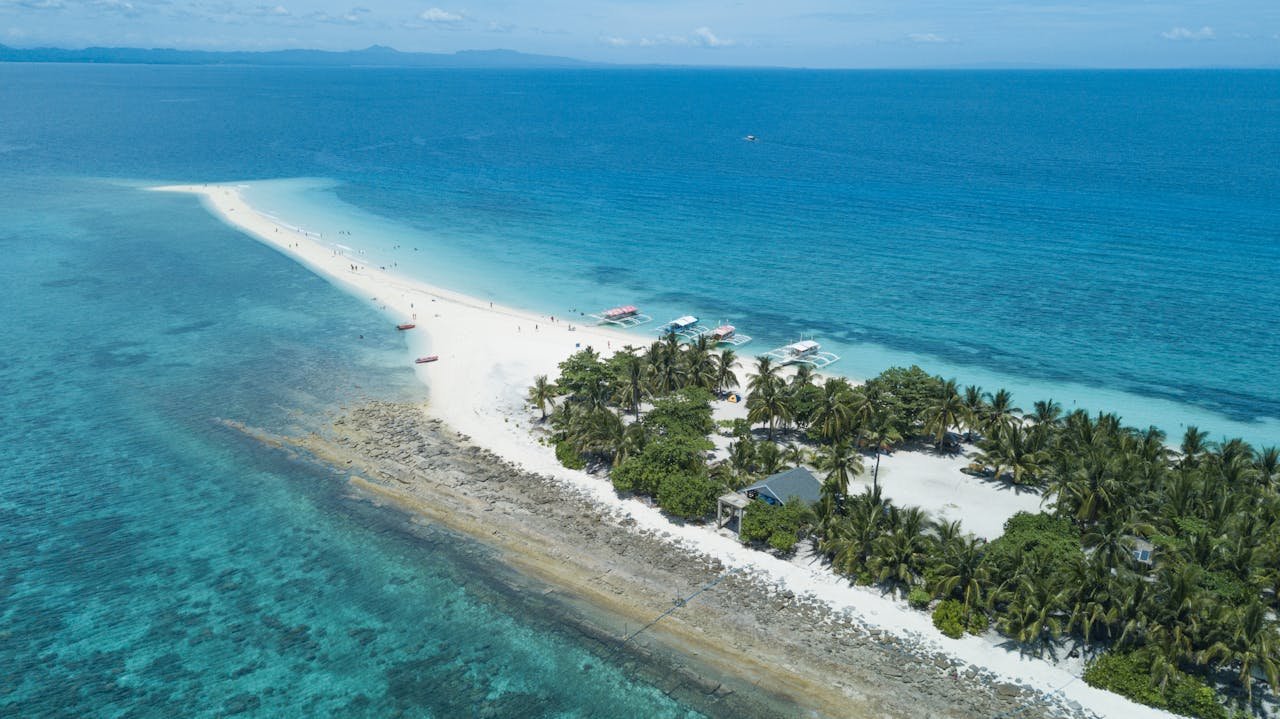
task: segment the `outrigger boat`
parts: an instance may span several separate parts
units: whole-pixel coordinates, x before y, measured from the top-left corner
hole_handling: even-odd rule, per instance
[[[396,328],[397,330],[402,331],[414,329],[416,325],[412,323],[403,323],[397,325]]]
[[[634,327],[652,321],[652,317],[643,314],[633,305],[624,305],[605,310],[599,313],[587,315],[597,320],[601,324],[611,324],[621,327]]]
[[[691,340],[709,331],[707,328],[698,324],[698,318],[691,315],[686,315],[671,321],[661,326],[658,330],[659,334],[666,335],[676,335]]]
[[[438,355],[429,355],[425,356],[419,357],[415,359],[415,364],[423,364],[438,361]]]
[[[810,340],[802,340],[770,351],[764,354],[777,360],[780,365],[799,364],[807,364],[819,369],[827,366],[839,360],[839,356],[833,353],[821,351],[821,347],[817,342]]]
[[[712,344],[727,344],[735,346],[739,346],[750,342],[752,337],[738,333],[733,325],[727,324],[723,324],[710,331],[706,335]]]

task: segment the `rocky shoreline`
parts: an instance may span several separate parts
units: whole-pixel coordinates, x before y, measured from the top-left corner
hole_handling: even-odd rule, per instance
[[[1066,706],[1026,687],[999,681],[987,671],[919,648],[879,630],[864,628],[811,599],[780,591],[759,578],[726,570],[716,559],[695,555],[612,514],[549,477],[531,474],[478,447],[411,403],[372,402],[342,412],[327,429],[302,437],[278,437],[228,422],[259,440],[325,464],[346,475],[354,491],[470,537],[491,548],[514,573],[504,580],[508,590],[549,603],[604,657],[625,652],[624,667],[690,706],[710,716],[936,717],[941,718],[1086,716],[1077,706]],[[659,622],[638,633],[639,629],[665,613]]]

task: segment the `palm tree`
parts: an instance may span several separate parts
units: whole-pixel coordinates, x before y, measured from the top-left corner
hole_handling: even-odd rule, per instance
[[[780,368],[773,364],[773,360],[768,356],[757,356],[755,374],[750,377],[747,387],[749,393],[753,394],[768,386],[778,387],[781,382],[779,375]]]
[[[929,524],[928,515],[917,506],[901,510],[891,506],[887,523],[891,531],[876,540],[870,560],[870,568],[877,573],[877,580],[889,585],[891,589],[899,589],[905,595],[909,589],[917,583],[925,567],[929,546],[929,539],[926,533]]]
[[[985,397],[981,387],[974,385],[965,386],[962,398],[962,404],[964,408],[964,422],[966,429],[966,440],[972,442],[973,430],[981,428],[987,411]]]
[[[1036,484],[1038,475],[1043,467],[1045,456],[1037,442],[1038,436],[1018,424],[999,425],[995,435],[983,441],[979,461],[993,466],[997,480],[1007,470],[1011,475],[1012,483],[1016,485]]]
[[[1038,426],[1042,425],[1055,426],[1060,423],[1062,414],[1062,406],[1051,399],[1035,402],[1030,417],[1034,423]]]
[[[832,559],[832,568],[839,573],[856,577],[867,570],[867,563],[876,540],[880,537],[885,520],[885,510],[887,506],[878,490],[868,490],[848,501],[848,514],[834,526],[834,530],[820,542],[820,550]]]
[[[823,385],[823,394],[812,418],[811,429],[816,427],[819,435],[825,442],[834,442],[848,434],[853,424],[853,394],[852,389],[845,378],[828,378]]]
[[[1247,702],[1252,705],[1253,673],[1256,668],[1261,669],[1272,688],[1280,685],[1280,637],[1277,633],[1277,622],[1269,616],[1267,607],[1255,599],[1246,606],[1230,611],[1229,629],[1200,656],[1201,661],[1211,661],[1216,659],[1219,666],[1229,663],[1239,665],[1239,680],[1246,690]]]
[[[731,349],[724,349],[715,358],[715,368],[714,389],[717,393],[726,391],[739,386],[739,381],[732,368],[737,362],[736,353]]]
[[[777,444],[770,441],[756,444],[755,458],[757,471],[763,475],[771,475],[783,470],[783,455]]]
[[[553,402],[558,390],[555,385],[549,381],[547,375],[538,375],[535,379],[534,384],[529,388],[528,397],[529,402],[540,409],[541,413],[541,421],[545,422],[547,418],[546,407]]]
[[[698,337],[683,353],[685,369],[685,374],[688,385],[712,390],[715,385],[717,366],[715,358],[711,353],[709,339],[704,335]]]
[[[943,544],[943,559],[933,570],[936,594],[945,597],[958,597],[962,603],[966,621],[972,610],[983,602],[985,587],[989,579],[988,572],[982,561],[984,555],[985,541],[970,536],[956,541]]]
[[[955,379],[946,381],[940,386],[938,394],[934,397],[933,402],[924,412],[923,417],[925,429],[935,440],[935,447],[940,450],[946,437],[947,430],[953,427],[959,428],[962,422],[965,411],[964,403],[958,391]]]
[[[640,413],[640,405],[647,396],[645,377],[645,365],[642,359],[633,355],[625,355],[624,365],[619,381],[619,389],[618,394],[621,404],[629,408],[638,421]]]
[[[1063,625],[1061,615],[1063,596],[1048,572],[1027,570],[1020,572],[1007,583],[1002,595],[1009,600],[1000,619],[1000,628],[1004,633],[1025,645],[1033,646],[1040,650],[1063,632]]]
[[[850,445],[847,441],[840,441],[830,446],[824,451],[818,455],[817,462],[818,468],[826,471],[825,483],[831,485],[837,495],[841,497],[847,496],[851,478],[861,474],[863,470],[861,457]]]
[[[790,384],[791,389],[794,390],[807,386],[812,385],[814,381],[814,370],[812,366],[807,364],[800,364],[791,379]]]
[[[878,474],[881,453],[889,449],[898,442],[902,441],[902,436],[897,426],[898,418],[888,406],[874,410],[871,420],[871,424],[867,433],[875,452],[875,467],[873,473],[873,489],[878,489]]]
[[[1015,424],[1022,409],[1012,406],[1012,396],[1006,389],[1000,389],[993,395],[987,394],[987,404],[983,421],[982,430],[985,435],[992,436],[1000,429]]]
[[[729,445],[729,461],[734,470],[741,476],[751,475],[757,462],[757,450],[756,443],[749,437],[744,437]]]
[[[664,396],[682,387],[684,382],[685,370],[681,363],[678,345],[674,345],[670,342],[658,341],[652,345],[647,356],[649,367],[650,391],[655,396]]]
[[[798,468],[808,460],[809,453],[803,447],[793,442],[788,442],[783,449],[782,456],[785,463],[790,465],[794,468]]]
[[[1181,457],[1180,464],[1184,466],[1198,466],[1202,458],[1208,451],[1208,433],[1200,430],[1194,425],[1189,425],[1185,431],[1180,448]]]
[[[773,382],[765,382],[749,396],[747,403],[748,411],[748,421],[753,424],[767,423],[767,436],[771,442],[774,438],[774,433],[779,423],[785,425],[790,423],[792,416],[791,407],[787,397],[779,383]]]

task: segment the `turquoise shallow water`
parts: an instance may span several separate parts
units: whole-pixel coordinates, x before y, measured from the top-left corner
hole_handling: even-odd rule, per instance
[[[393,220],[432,251],[423,276],[457,288],[554,313],[634,301],[660,315],[694,314],[737,322],[764,349],[810,334],[845,356],[838,369],[859,377],[905,361],[991,388],[1006,385],[1023,407],[1050,396],[1068,406],[1115,410],[1135,424],[1157,423],[1177,435],[1186,423],[1263,444],[1280,442],[1280,392],[1271,370],[1280,348],[1280,295],[1274,269],[1280,266],[1280,72],[806,72],[669,70],[473,72],[219,68],[0,66],[0,167],[26,173],[188,181],[315,177],[336,181],[335,195],[354,208]]]
[[[1186,423],[1267,445],[1280,439],[1280,392],[1273,375],[1280,344],[1280,241],[1280,72],[1060,73],[831,73],[743,71],[473,72],[0,65],[0,417],[0,716],[396,715],[679,716],[689,711],[575,643],[555,620],[487,582],[483,560],[451,540],[345,497],[340,478],[265,451],[217,421],[223,417],[282,432],[306,427],[336,405],[365,397],[420,398],[400,339],[370,309],[211,218],[193,199],[139,192],[145,183],[321,178],[254,185],[253,200],[300,225],[353,231],[348,241],[432,282],[559,315],[633,301],[663,319],[691,312],[734,322],[758,339],[744,354],[810,334],[846,356],[836,368],[861,377],[907,361],[967,382],[1012,389],[1022,407],[1049,395],[1066,405],[1117,410],[1131,423],[1157,423],[1176,435]]]
[[[341,403],[367,398],[414,399],[424,395],[401,360],[404,349],[395,332],[369,332],[384,322],[304,270],[192,209],[187,199],[75,180],[50,196],[51,187],[34,181],[0,199],[5,302],[0,441],[0,715],[19,717],[329,716],[406,717],[524,716],[550,717],[693,716],[692,712],[575,643],[550,610],[529,604],[494,580],[490,557],[464,542],[347,496],[343,477],[272,452],[221,423],[224,418],[279,430],[307,428]]]

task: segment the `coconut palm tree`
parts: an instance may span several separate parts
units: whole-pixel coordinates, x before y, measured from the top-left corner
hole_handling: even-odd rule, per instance
[[[747,389],[749,393],[756,393],[766,386],[771,385],[777,388],[781,381],[779,375],[780,367],[774,365],[772,358],[768,356],[757,356],[756,361],[755,372],[748,380]]]
[[[873,472],[873,489],[878,489],[878,474],[881,453],[890,449],[897,443],[902,441],[902,435],[898,428],[898,417],[889,406],[874,410],[871,419],[871,423],[866,434],[875,452],[875,466]]]
[[[1013,406],[1012,401],[1012,396],[1006,389],[1000,389],[994,394],[988,394],[984,418],[983,419],[982,430],[985,435],[992,436],[1000,429],[1015,424],[1021,412],[1020,408]]]
[[[933,571],[936,594],[943,597],[955,597],[961,601],[966,621],[971,611],[983,603],[985,594],[985,588],[989,580],[989,572],[982,562],[985,546],[984,540],[969,536],[953,542],[942,544],[943,554],[941,562],[934,567]]]
[[[682,352],[683,356],[686,382],[688,386],[694,386],[709,390],[714,389],[717,372],[717,365],[706,336],[700,336]]]
[[[1202,458],[1209,451],[1209,445],[1207,441],[1208,433],[1200,430],[1194,425],[1189,425],[1185,431],[1180,447],[1180,466],[1198,466]]]
[[[998,479],[1006,470],[1011,476],[1012,483],[1016,485],[1035,485],[1046,458],[1043,450],[1037,442],[1038,437],[1018,423],[1009,425],[996,425],[998,428],[993,436],[983,442],[979,461],[992,466]]]
[[[930,523],[924,510],[914,507],[900,510],[891,506],[887,523],[889,532],[876,540],[869,561],[869,567],[876,573],[877,581],[887,584],[891,590],[898,589],[904,595],[917,583],[923,572],[931,545],[927,533]]]
[[[737,361],[736,353],[731,349],[723,349],[715,358],[715,370],[714,389],[717,393],[724,392],[739,386],[739,381],[733,369]]]
[[[619,402],[633,413],[637,420],[640,415],[640,405],[648,395],[646,379],[646,367],[644,361],[635,355],[624,355],[622,370],[618,379],[618,387],[617,394]]]
[[[755,457],[757,473],[768,476],[774,474],[782,470],[784,466],[783,454],[778,445],[771,441],[757,443]]]
[[[650,393],[656,397],[665,396],[683,387],[687,374],[682,362],[678,345],[664,341],[659,341],[652,344],[648,356]]]
[[[847,441],[840,441],[828,447],[817,456],[817,467],[826,473],[825,482],[831,485],[839,497],[847,496],[849,484],[852,478],[861,474],[863,470],[861,457]]]
[[[781,384],[777,382],[764,382],[749,397],[747,402],[748,412],[748,421],[753,424],[767,423],[767,438],[772,441],[778,424],[786,425],[790,423],[792,416],[791,406]]]
[[[1024,570],[1006,582],[1001,594],[1008,602],[1000,616],[999,623],[1001,631],[1024,645],[1037,648],[1037,655],[1063,631],[1063,594],[1046,567],[1040,566],[1033,568],[1024,566]]]
[[[972,442],[974,429],[980,430],[983,425],[983,419],[986,415],[987,411],[984,393],[980,386],[970,385],[965,387],[961,400],[964,408],[964,422],[966,429],[966,440]]]
[[[808,458],[809,454],[803,447],[793,442],[788,442],[783,449],[782,453],[783,461],[795,468],[797,468],[804,464]]]
[[[800,364],[796,369],[795,374],[791,377],[790,386],[792,390],[811,385],[814,383],[815,376],[813,366],[806,364]]]
[[[955,380],[946,380],[940,387],[938,393],[923,414],[923,418],[925,430],[933,437],[937,450],[942,448],[948,430],[954,426],[958,430],[963,421],[965,410],[963,399],[960,395]]]
[[[811,430],[815,428],[824,442],[832,443],[849,434],[853,424],[853,394],[852,389],[845,378],[827,378],[822,387],[823,394],[812,418]]]
[[[545,422],[547,418],[547,405],[552,404],[557,393],[557,387],[549,381],[547,375],[538,375],[529,390],[527,399],[529,403],[539,408],[541,412],[541,421]]]
[[[1277,621],[1271,617],[1267,607],[1255,599],[1244,607],[1229,610],[1229,620],[1221,638],[1200,654],[1200,661],[1216,661],[1217,665],[1233,664],[1239,667],[1238,679],[1246,691],[1247,703],[1251,705],[1255,668],[1260,669],[1272,687],[1280,687],[1280,635],[1277,631]]]

